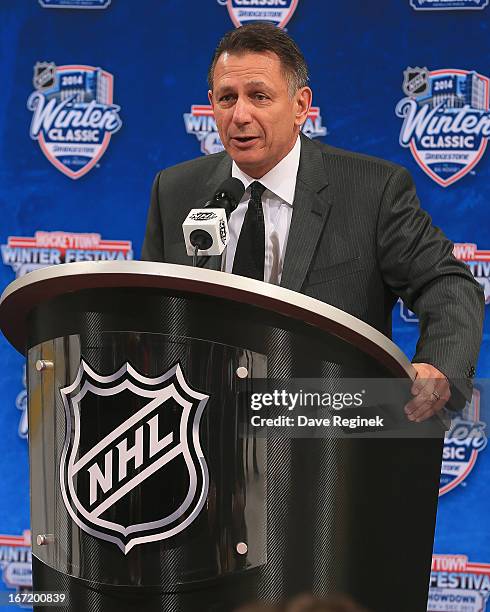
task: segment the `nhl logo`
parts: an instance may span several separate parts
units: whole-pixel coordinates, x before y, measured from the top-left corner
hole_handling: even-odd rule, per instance
[[[55,82],[56,74],[56,65],[52,62],[37,62],[34,67],[33,84],[36,90],[41,91],[47,90],[54,86]]]
[[[209,487],[209,476],[199,437],[200,421],[209,396],[190,388],[178,363],[159,377],[151,378],[141,375],[128,362],[110,376],[99,375],[82,360],[74,383],[60,390],[66,417],[66,435],[60,463],[60,482],[63,501],[70,516],[80,529],[94,537],[116,544],[125,555],[135,546],[170,538],[188,528],[198,516],[206,501]]]
[[[427,68],[412,68],[408,67],[404,72],[403,92],[408,96],[421,95],[426,93],[429,87],[428,76],[428,72]]]
[[[214,219],[218,218],[217,217],[216,213],[212,212],[198,212],[191,215],[190,214],[190,219],[194,220],[195,221],[208,221]]]
[[[267,22],[283,29],[291,18],[297,7],[299,0],[267,0],[267,3],[262,0],[225,0],[231,20],[237,28],[248,23],[263,22]],[[218,0],[221,5],[223,1]]]
[[[221,219],[219,225],[220,238],[223,244],[226,245],[227,234],[227,230],[226,225],[224,219]]]

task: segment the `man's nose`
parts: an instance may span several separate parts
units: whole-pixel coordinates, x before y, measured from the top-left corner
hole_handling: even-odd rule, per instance
[[[234,107],[233,120],[237,125],[244,125],[250,123],[252,120],[250,105],[246,99],[239,97],[236,102]]]

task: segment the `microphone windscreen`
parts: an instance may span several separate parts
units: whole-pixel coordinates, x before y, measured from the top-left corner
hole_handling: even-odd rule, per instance
[[[229,177],[224,181],[216,191],[215,198],[221,198],[220,194],[226,194],[237,206],[240,201],[245,191],[245,187],[243,183],[237,178],[233,177]]]

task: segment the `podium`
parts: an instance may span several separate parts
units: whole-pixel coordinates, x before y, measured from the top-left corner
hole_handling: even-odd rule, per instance
[[[426,608],[444,430],[431,437],[297,437],[260,435],[249,425],[247,399],[260,380],[394,378],[409,380],[415,374],[409,361],[389,339],[363,322],[327,304],[280,287],[216,271],[144,262],[87,262],[65,264],[37,270],[9,284],[0,301],[0,327],[8,340],[28,360],[30,482],[34,591],[65,591],[69,602],[60,608],[71,612],[98,611],[228,612],[254,600],[278,601],[299,593],[347,593],[374,612],[424,612]]]

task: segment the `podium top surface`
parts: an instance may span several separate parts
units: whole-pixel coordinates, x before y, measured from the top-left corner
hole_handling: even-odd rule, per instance
[[[25,354],[28,330],[27,319],[33,308],[44,302],[62,295],[88,289],[106,288],[148,288],[178,291],[188,294],[204,295],[244,303],[293,318],[339,337],[374,357],[397,376],[413,378],[415,373],[412,364],[400,349],[388,338],[368,324],[333,306],[310,297],[282,287],[243,277],[218,271],[179,265],[138,261],[120,261],[116,262],[83,262],[63,264],[44,268],[31,272],[9,284],[0,298],[0,328],[7,340],[20,352]]]

